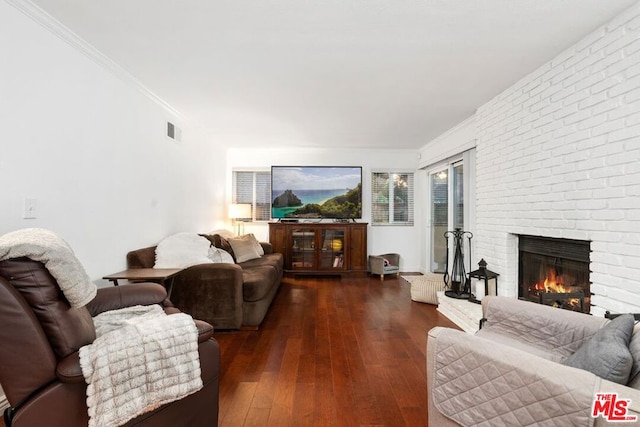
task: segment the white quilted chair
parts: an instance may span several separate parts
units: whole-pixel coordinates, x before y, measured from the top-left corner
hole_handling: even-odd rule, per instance
[[[617,401],[628,399],[625,415],[640,418],[640,326],[634,324],[633,316],[627,315],[612,320],[505,297],[485,297],[482,302],[485,321],[483,327],[474,335],[450,328],[436,327],[428,332],[427,345],[427,380],[429,425],[435,427],[458,426],[573,426],[640,425],[640,421],[632,422],[607,421],[601,409],[597,417],[593,417],[594,400],[598,393],[617,394]]]

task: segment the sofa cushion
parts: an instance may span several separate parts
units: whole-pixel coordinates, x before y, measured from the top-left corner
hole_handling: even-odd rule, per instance
[[[630,313],[617,317],[603,327],[588,341],[572,355],[563,361],[564,365],[570,366],[586,370],[604,379],[621,384],[627,384],[632,366],[633,360],[628,347],[634,327],[634,317]]]
[[[477,331],[475,335],[496,343],[504,344],[509,347],[519,349],[529,354],[560,363],[565,357],[558,353],[545,348],[539,347],[531,343],[498,332],[494,332],[490,327],[484,327],[478,331]]]
[[[275,267],[267,265],[248,268],[243,268],[243,300],[249,302],[258,301],[264,298],[274,286],[278,286],[279,280]]]
[[[264,266],[270,266],[274,268],[278,274],[282,272],[284,263],[283,259],[283,255],[279,253],[273,253],[269,254],[266,254],[259,258],[254,259],[240,263],[238,264],[244,269],[250,269],[255,267]]]

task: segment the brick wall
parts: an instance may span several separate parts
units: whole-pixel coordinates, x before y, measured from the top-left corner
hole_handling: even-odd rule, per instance
[[[640,312],[640,6],[634,6],[604,27],[597,30],[477,110],[477,256],[486,258],[490,269],[500,273],[500,294],[517,297],[517,233],[587,240],[591,240],[592,314],[602,315],[604,310]]]

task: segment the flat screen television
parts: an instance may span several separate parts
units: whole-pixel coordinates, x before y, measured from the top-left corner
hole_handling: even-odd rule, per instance
[[[357,219],[362,218],[362,167],[354,166],[271,166],[271,201],[272,205],[271,214],[272,218],[277,219],[287,218],[294,219],[321,219],[325,218],[340,219]]]

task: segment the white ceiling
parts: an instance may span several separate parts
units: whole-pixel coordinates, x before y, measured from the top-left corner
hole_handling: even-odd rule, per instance
[[[298,146],[419,148],[473,114],[475,109],[637,1],[633,0],[177,0],[32,0],[36,4],[132,74],[149,89],[180,112],[191,123],[206,128],[216,139],[240,146]]]

